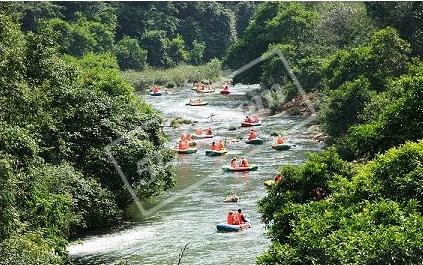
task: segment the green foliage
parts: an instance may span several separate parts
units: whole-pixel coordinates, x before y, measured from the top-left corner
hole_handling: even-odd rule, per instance
[[[320,112],[319,114],[322,122],[323,128],[328,135],[334,138],[337,138],[345,134],[350,126],[361,122],[360,116],[366,105],[370,100],[371,93],[370,90],[370,81],[363,77],[361,77],[351,82],[346,82],[336,90],[331,91],[327,94]]]
[[[167,87],[170,85],[181,87],[187,82],[198,82],[203,80],[216,81],[222,76],[221,62],[216,59],[208,63],[200,66],[182,65],[171,68],[165,70],[148,68],[140,72],[135,72],[129,71],[123,73],[123,76],[133,84],[137,90],[149,90],[153,84],[161,85]]]
[[[130,69],[135,70],[141,70],[145,67],[146,63],[147,55],[147,51],[141,48],[138,43],[137,39],[129,38],[130,37],[125,37],[117,43],[116,48],[116,56],[121,70],[126,70]]]
[[[172,157],[171,152],[165,148],[161,117],[135,95],[133,86],[121,76],[116,58],[110,53],[94,54],[89,50],[102,51],[104,47],[101,22],[89,21],[77,14],[75,22],[70,23],[56,19],[50,20],[48,24],[64,30],[59,35],[72,28],[96,43],[84,49],[79,58],[58,54],[55,43],[49,38],[53,28],[41,28],[32,32],[22,33],[15,19],[1,13],[0,18],[0,71],[0,103],[5,107],[0,110],[0,179],[0,246],[1,264],[64,264],[67,259],[66,245],[69,236],[77,236],[84,232],[105,228],[121,221],[124,208],[132,201],[104,147],[131,131],[137,131],[111,150],[138,194],[143,198],[154,196],[173,185],[172,168],[168,164]],[[138,161],[145,161],[149,170],[138,172]]]
[[[63,258],[53,251],[54,246],[52,241],[47,238],[40,232],[30,232],[25,234],[13,236],[0,243],[0,255],[2,258],[0,261],[1,265],[19,264],[38,265],[58,265],[65,264]]]
[[[67,22],[58,18],[53,19],[47,22],[53,31],[56,32],[55,41],[59,44],[62,49],[62,52],[76,56],[82,56],[89,52],[104,52],[112,50],[114,43],[114,32],[106,25],[99,22],[87,20],[86,17],[81,16],[74,22]]]
[[[204,43],[205,42],[200,42],[196,40],[194,40],[192,44],[193,47],[190,53],[190,63],[192,63],[194,65],[200,65],[202,62],[203,64],[204,52],[206,47]]]
[[[300,3],[283,3],[270,2],[263,3],[258,6],[254,15],[244,34],[233,44],[229,48],[227,55],[225,59],[225,64],[231,68],[236,69],[246,64],[262,55],[268,48],[270,44],[275,43],[295,45],[305,40],[308,32],[312,27],[316,20],[316,14],[308,10]],[[259,66],[250,69],[246,75],[236,77],[246,82],[257,82],[261,72]]]
[[[404,91],[403,95],[385,107],[375,120],[366,124],[352,126],[348,132],[346,139],[348,146],[356,156],[363,157],[368,157],[384,151],[394,146],[404,143],[408,140],[414,141],[423,138],[421,127],[423,123],[422,116],[423,111],[421,104],[423,98],[422,91],[423,80],[421,76],[414,77],[410,76],[405,76],[392,83],[392,89],[398,91]]]
[[[419,56],[423,55],[423,34],[422,30],[423,26],[422,3],[420,2],[365,2],[369,14],[376,22],[381,27],[391,26],[398,29],[402,38],[406,39],[411,45],[414,54]]]
[[[149,65],[157,67],[162,66],[168,67],[172,65],[172,61],[168,54],[170,45],[170,40],[166,36],[166,31],[162,30],[152,30],[147,32],[143,35],[141,40],[142,46],[146,48],[148,52],[147,55],[147,61]]]
[[[423,256],[422,247],[423,231],[419,228],[423,223],[421,207],[421,164],[423,160],[423,142],[409,143],[397,149],[392,149],[366,165],[359,165],[351,172],[351,166],[343,162],[339,163],[346,171],[339,168],[329,172],[321,170],[322,166],[332,164],[336,160],[321,159],[320,165],[315,163],[319,160],[313,157],[303,165],[283,167],[284,180],[270,190],[267,196],[258,203],[264,220],[270,229],[269,234],[273,240],[269,250],[258,258],[257,264],[419,264]],[[312,187],[321,187],[325,182],[331,195],[312,199]],[[337,157],[333,149],[323,153],[324,157],[328,155]],[[309,188],[311,174],[317,177]],[[323,181],[316,185],[318,180]]]
[[[169,54],[172,59],[173,63],[177,65],[187,62],[189,58],[189,54],[187,50],[186,52],[185,46],[185,42],[183,38],[179,35],[178,35],[170,41]]]
[[[319,20],[314,30],[315,40],[318,44],[318,49],[325,53],[325,54],[332,53],[334,49],[353,47],[368,42],[375,29],[373,21],[369,17],[367,13],[365,4],[360,2],[336,2],[317,5],[320,10],[317,10],[320,16]]]
[[[6,158],[1,155],[0,164],[0,209],[2,209],[0,212],[0,241],[13,235],[20,226],[18,216],[17,210],[15,206],[16,196],[15,178],[10,159]]]
[[[408,55],[410,51],[408,43],[400,38],[395,29],[387,28],[377,32],[373,35],[370,43],[348,50],[342,50],[334,54],[325,64],[323,73],[326,78],[327,86],[331,89],[336,89],[346,81],[352,81],[360,76],[364,76],[370,80],[372,89],[381,91],[385,89],[389,79],[399,76],[405,72],[405,66],[408,59]]]

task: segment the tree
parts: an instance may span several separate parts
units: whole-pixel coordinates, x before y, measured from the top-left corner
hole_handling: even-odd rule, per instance
[[[129,37],[125,37],[117,43],[116,48],[116,56],[121,70],[125,70],[130,69],[137,70],[141,70],[145,67],[147,58],[147,51],[141,48],[139,44],[137,39],[134,39]]]
[[[286,166],[281,169],[284,179],[269,190],[268,194],[258,203],[263,219],[267,225],[272,242],[267,252],[258,257],[258,264],[405,264],[418,264],[423,257],[422,246],[423,232],[419,228],[423,223],[421,212],[421,164],[423,160],[423,141],[406,144],[398,148],[394,148],[376,158],[367,165],[357,165],[352,170],[352,165],[341,160],[332,149],[325,151],[318,157],[313,156],[304,164],[296,166]]]
[[[387,85],[392,78],[397,77],[404,73],[406,64],[409,58],[409,44],[405,41],[401,39],[395,29],[390,28],[386,28],[375,33],[372,37],[370,43],[354,48],[346,50],[341,50],[332,55],[327,61],[324,66],[323,73],[325,77],[327,86],[331,89],[336,89],[342,84],[347,81],[351,81],[362,75],[369,79],[372,89],[380,91],[385,90]]]
[[[192,45],[193,47],[189,56],[190,60],[191,63],[195,65],[199,65],[204,62],[203,61],[204,53],[206,46],[204,43],[205,42],[200,42],[196,40],[195,39]]]
[[[258,6],[250,24],[248,26],[243,35],[234,43],[229,48],[225,60],[225,64],[231,68],[235,69],[240,67],[259,57],[268,50],[270,44],[274,43],[295,45],[305,39],[309,31],[312,27],[316,20],[316,14],[305,9],[304,5],[297,3],[278,3],[271,2],[261,4]],[[238,76],[239,79],[246,82],[257,82],[261,73],[261,69],[257,66],[252,68],[243,76]]]
[[[185,46],[185,42],[181,36],[182,35],[178,35],[170,41],[169,54],[169,55],[172,59],[173,63],[177,65],[187,62],[189,58],[189,53],[186,51]]]
[[[366,105],[370,102],[371,92],[370,83],[368,79],[361,77],[353,81],[347,82],[342,85],[336,90],[330,91],[326,97],[321,110],[319,114],[322,122],[323,128],[328,134],[330,136],[336,139],[340,137],[346,133],[350,126],[360,123],[360,116]]]
[[[392,83],[393,90],[404,91],[402,96],[392,101],[384,107],[375,120],[365,124],[352,126],[349,130],[346,139],[347,147],[354,153],[356,157],[371,157],[392,147],[404,143],[408,140],[414,141],[423,138],[422,133],[420,129],[423,123],[422,118],[422,109],[420,103],[423,97],[421,87],[423,84],[423,80],[421,76],[404,76]]]
[[[422,2],[365,2],[369,14],[375,21],[379,27],[385,27],[390,26],[396,28],[399,32],[401,37],[407,40],[410,44],[414,55],[423,55],[423,33],[422,29],[423,27]]]
[[[154,31],[149,31],[145,33],[142,37],[141,42],[142,46],[146,48],[148,52],[147,53],[147,61],[149,65],[157,67],[163,67],[171,66],[173,62],[172,61],[168,54],[170,45],[170,40],[166,36],[166,32],[163,30],[152,30]]]

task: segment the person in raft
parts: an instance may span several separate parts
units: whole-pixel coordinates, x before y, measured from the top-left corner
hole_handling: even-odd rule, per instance
[[[247,221],[241,209],[237,209],[239,210],[237,212],[233,214],[233,224],[236,225],[241,225],[247,223]]]
[[[225,149],[224,142],[221,140],[219,140],[217,144],[218,148],[219,151]]]
[[[282,181],[283,178],[281,174],[277,174],[274,179],[275,183],[277,183],[281,181]]]
[[[257,138],[257,132],[253,129],[251,129],[248,135],[248,140],[253,140]]]
[[[160,88],[156,85],[154,86],[153,87],[152,92],[155,93],[156,93],[160,92]]]
[[[234,213],[231,211],[229,211],[227,217],[227,224],[229,225],[233,225],[234,223]]]
[[[246,116],[244,120],[244,122],[249,123],[253,123],[253,120],[248,116]]]
[[[210,127],[206,129],[205,130],[206,135],[212,135],[213,133]]]
[[[214,141],[213,143],[212,141],[211,150],[218,151],[219,151],[219,148],[218,143],[217,145]]]
[[[278,135],[275,140],[275,143],[278,145],[284,144],[285,142],[284,138],[280,135]]]
[[[181,150],[185,150],[189,149],[189,143],[188,145],[187,141],[182,141],[181,139],[178,143],[178,149]]]
[[[258,115],[253,115],[252,120],[253,123],[259,123],[260,121],[260,119]]]
[[[238,166],[237,162],[237,158],[235,157],[233,157],[230,163],[231,168],[237,168]]]
[[[239,167],[244,167],[246,168],[250,166],[248,160],[243,157],[242,158],[239,164]]]
[[[229,88],[227,84],[226,83],[222,86],[222,90],[225,91],[229,91]]]
[[[180,138],[181,141],[185,141],[189,142],[192,141],[192,137],[191,134],[187,133],[183,133]]]
[[[195,134],[198,135],[198,136],[203,134],[202,130],[200,128],[196,128],[195,130]]]

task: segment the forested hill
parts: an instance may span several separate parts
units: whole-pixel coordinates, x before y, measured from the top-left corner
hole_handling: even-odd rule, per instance
[[[183,63],[198,65],[215,58],[222,59],[231,43],[235,40],[236,36],[243,32],[256,5],[252,2],[230,2],[226,3],[212,2],[68,2],[21,2],[19,3],[2,3],[2,9],[8,8],[15,16],[22,16],[22,31],[33,31],[39,28],[50,28],[54,33],[51,37],[55,40],[61,52],[75,56],[82,56],[90,52],[111,52],[117,56],[121,69],[129,69],[140,70],[146,65],[157,67],[168,67]]]

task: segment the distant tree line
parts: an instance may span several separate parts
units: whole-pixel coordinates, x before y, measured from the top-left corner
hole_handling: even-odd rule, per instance
[[[197,65],[207,62],[214,58],[221,59],[229,46],[245,28],[256,5],[255,3],[239,2],[226,3],[212,2],[19,2],[6,4],[11,12],[22,18],[22,28],[23,32],[51,28],[51,37],[62,53],[80,57],[91,52],[97,53],[110,52],[117,57],[120,69],[142,70],[146,65],[162,68],[170,67],[183,63]]]

